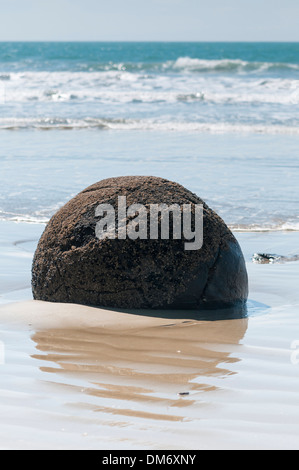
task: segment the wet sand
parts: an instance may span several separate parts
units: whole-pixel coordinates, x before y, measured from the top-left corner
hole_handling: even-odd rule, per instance
[[[0,278],[6,279],[10,268],[11,277],[0,293],[0,398],[0,449],[228,449],[299,449],[299,352],[299,330],[298,326],[299,300],[298,283],[299,261],[258,266],[250,261],[254,252],[278,252],[283,255],[293,254],[299,245],[299,232],[241,233],[237,235],[246,258],[250,284],[247,318],[208,321],[194,312],[130,312],[39,302],[30,299],[30,263],[35,242],[42,228],[38,226],[23,227],[23,239],[15,239],[21,228],[18,224],[1,224],[0,259]]]

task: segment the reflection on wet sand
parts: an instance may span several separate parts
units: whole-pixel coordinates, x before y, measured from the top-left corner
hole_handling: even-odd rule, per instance
[[[202,405],[202,392],[217,391],[216,387],[208,382],[211,376],[225,377],[233,373],[229,365],[238,361],[238,345],[244,336],[247,329],[247,318],[213,321],[203,321],[152,317],[150,324],[147,317],[146,325],[126,328],[95,326],[80,328],[62,328],[41,329],[32,336],[37,352],[32,357],[40,362],[39,367],[43,372],[50,373],[49,381],[78,394],[78,400],[74,406],[108,414],[130,417],[139,417],[144,419],[173,421],[188,420],[192,419],[192,412],[185,413],[186,408]]]

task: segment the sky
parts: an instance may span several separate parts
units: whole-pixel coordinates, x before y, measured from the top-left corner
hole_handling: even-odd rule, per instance
[[[299,0],[48,0],[0,0],[0,41],[299,41],[298,19],[299,15]]]

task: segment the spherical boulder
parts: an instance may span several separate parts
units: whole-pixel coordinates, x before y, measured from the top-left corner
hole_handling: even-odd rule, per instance
[[[244,258],[237,240],[221,218],[197,196],[179,184],[162,178],[143,176],[129,176],[105,179],[82,191],[57,212],[49,222],[40,240],[34,257],[32,271],[32,286],[34,299],[47,301],[117,308],[144,309],[205,309],[241,305],[247,302],[248,290],[248,280]],[[202,239],[200,243],[200,226],[196,210],[202,208]],[[179,208],[178,212],[170,210],[164,214],[161,208]],[[164,224],[165,219],[170,227]]]

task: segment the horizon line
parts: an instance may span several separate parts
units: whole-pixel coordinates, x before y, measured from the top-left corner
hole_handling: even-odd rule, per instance
[[[293,41],[295,40],[156,40],[158,39],[152,40],[124,40],[126,39],[118,40],[111,40],[107,39],[103,40],[81,39],[55,40],[51,39],[47,40],[43,39],[43,40],[36,39],[28,40],[30,39],[22,40],[6,40],[2,39],[0,43],[287,43],[298,44],[299,40]]]

